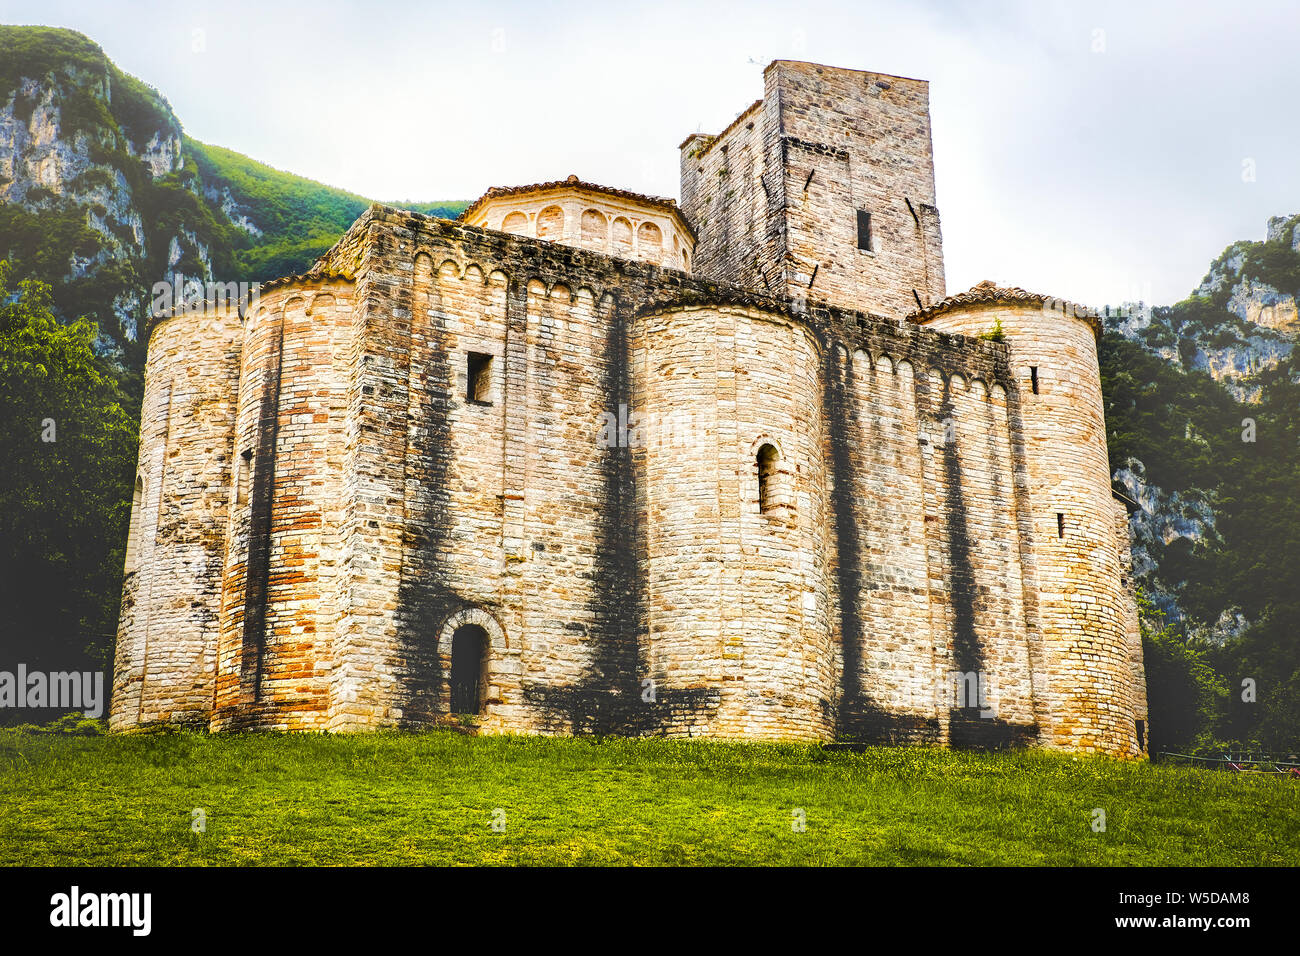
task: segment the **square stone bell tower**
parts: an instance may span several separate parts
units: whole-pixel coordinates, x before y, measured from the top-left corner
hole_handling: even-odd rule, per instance
[[[776,296],[812,299],[897,319],[945,296],[941,230],[936,202],[928,91],[926,81],[778,59],[764,69],[765,93],[719,135],[694,134],[681,144],[682,210],[699,235],[694,272],[702,276],[747,286]]]

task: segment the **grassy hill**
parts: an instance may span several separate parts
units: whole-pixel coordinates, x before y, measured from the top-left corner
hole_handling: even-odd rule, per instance
[[[230,271],[242,281],[262,281],[306,270],[317,256],[325,252],[370,204],[370,199],[273,168],[234,151],[206,144],[185,136],[185,157],[197,169],[204,192],[224,197],[228,193],[238,211],[256,225],[262,234],[256,236],[237,229],[231,240]],[[433,215],[454,218],[469,204],[463,200],[395,204]]]
[[[0,769],[7,795],[0,805],[0,865],[598,864],[603,865],[1300,865],[1300,784],[1286,780],[1038,752],[975,754],[923,748],[875,748],[856,754],[810,746],[692,741],[460,736],[451,732],[356,735],[150,735],[75,737],[0,730]],[[205,832],[192,831],[195,808],[205,811]],[[1105,830],[1094,829],[1098,809],[1105,812]]]

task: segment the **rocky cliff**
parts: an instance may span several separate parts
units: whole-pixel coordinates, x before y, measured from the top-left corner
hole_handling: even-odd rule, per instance
[[[1104,367],[1108,378],[1108,423],[1115,488],[1137,503],[1131,518],[1136,573],[1146,592],[1175,620],[1186,619],[1188,582],[1204,591],[1205,560],[1236,546],[1221,535],[1219,517],[1225,507],[1240,510],[1244,492],[1230,476],[1247,468],[1265,467],[1265,475],[1287,468],[1294,451],[1281,437],[1286,418],[1294,418],[1291,395],[1300,378],[1300,320],[1297,316],[1297,295],[1300,291],[1300,215],[1270,218],[1264,240],[1233,242],[1210,266],[1203,280],[1187,299],[1172,306],[1152,308],[1141,304],[1105,309]],[[1239,635],[1248,622],[1238,607],[1220,602],[1185,620],[1190,631],[1218,645]]]
[[[1296,295],[1300,290],[1300,215],[1272,217],[1268,222],[1265,241],[1238,241],[1229,246],[1211,265],[1205,277],[1188,299],[1171,307],[1151,307],[1140,302],[1106,310],[1106,326],[1183,369],[1205,371],[1243,403],[1258,402],[1263,379],[1291,356],[1300,337]]]
[[[18,277],[37,277],[54,286],[56,306],[65,317],[88,315],[100,323],[99,351],[131,370],[143,361],[138,338],[148,314],[153,283],[228,281],[256,282],[304,269],[339,237],[371,200],[275,170],[241,155],[188,138],[164,96],[118,69],[97,45],[80,33],[56,28],[0,26],[0,258],[9,258]],[[417,203],[421,211],[454,216],[464,203]]]

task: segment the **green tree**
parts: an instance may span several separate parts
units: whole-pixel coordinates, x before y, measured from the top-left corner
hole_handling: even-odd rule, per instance
[[[1167,624],[1162,613],[1139,591],[1138,599],[1147,687],[1151,754],[1208,747],[1215,743],[1221,713],[1228,691],[1224,680],[1207,661],[1204,652],[1189,645],[1175,629]]]
[[[0,483],[0,605],[5,611],[0,629],[0,670],[24,663],[35,670],[110,668],[120,599],[126,533],[137,446],[137,417],[115,380],[91,349],[98,329],[84,318],[64,325],[54,316],[50,286],[30,278],[10,289],[10,264],[0,259],[0,461],[5,479]]]
[[[1237,640],[1214,650],[1214,665],[1225,677],[1230,688],[1221,736],[1244,747],[1261,749],[1280,754],[1300,754],[1300,610],[1295,606],[1276,603]]]

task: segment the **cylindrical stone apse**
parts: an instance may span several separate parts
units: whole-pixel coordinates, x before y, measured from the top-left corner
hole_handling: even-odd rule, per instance
[[[823,464],[824,426],[819,347],[805,327],[754,309],[708,307],[680,309],[641,316],[632,337],[633,411],[637,417],[634,446],[645,491],[646,539],[645,571],[651,669],[666,707],[684,696],[694,701],[669,733],[703,733],[724,737],[824,739],[831,733],[835,686],[829,615],[826,533],[829,525]]]
[[[122,608],[117,639],[110,727],[116,731],[151,724],[207,725],[212,706],[235,411],[234,395],[239,373],[241,321],[234,304],[184,311],[158,322],[150,337],[146,366],[138,464],[128,542]]]
[[[1034,692],[1041,742],[1048,746],[1135,756],[1142,754],[1139,738],[1146,722],[1145,690],[1134,674],[1131,621],[1134,597],[1127,583],[1126,541],[1116,534],[1115,502],[1112,495],[1097,347],[1098,319],[1083,307],[986,283],[917,314],[918,322],[931,329],[974,336],[1001,330],[1010,347],[1010,358],[1018,383],[1017,396],[1009,396],[1011,416],[1019,415],[1032,517],[1032,580],[1037,578],[1040,648],[1034,666]]]

